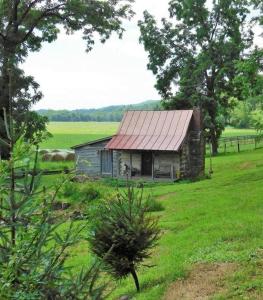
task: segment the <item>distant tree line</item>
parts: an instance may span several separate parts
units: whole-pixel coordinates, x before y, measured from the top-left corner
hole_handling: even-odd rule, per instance
[[[133,105],[127,105],[111,106],[103,108],[97,109],[85,109],[71,110],[73,111],[67,110],[38,110],[38,113],[42,116],[47,117],[49,121],[64,122],[86,122],[90,121],[101,122],[120,122],[122,118],[125,111],[134,109],[135,110],[151,110],[160,109],[160,101],[150,100],[148,101]]]

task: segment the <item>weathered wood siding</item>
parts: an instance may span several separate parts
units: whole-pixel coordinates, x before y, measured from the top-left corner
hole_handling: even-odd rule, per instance
[[[119,175],[120,171],[120,152],[118,151],[113,151],[113,177],[119,177],[120,173]]]
[[[102,141],[104,142],[100,142],[89,145],[83,146],[75,149],[76,159],[76,172],[79,174],[86,174],[89,176],[117,176],[117,161],[118,153],[115,152],[117,151],[113,151],[112,157],[113,159],[112,163],[113,169],[112,171],[106,174],[102,174],[101,163],[101,151],[104,151],[104,149],[107,143],[107,141]]]
[[[131,152],[132,166],[133,172],[135,172],[137,176],[138,175],[141,173],[141,153],[139,152],[120,151],[119,151],[119,174],[121,176],[126,176],[126,169],[125,165],[129,166],[130,168],[130,154]]]
[[[178,153],[174,152],[161,151],[159,152],[155,152],[154,155],[154,172],[156,177],[170,177],[175,178],[178,176],[180,169],[180,157]]]

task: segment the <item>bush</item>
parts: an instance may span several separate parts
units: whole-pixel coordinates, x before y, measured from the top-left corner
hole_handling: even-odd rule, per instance
[[[66,182],[63,187],[62,194],[65,197],[75,197],[79,194],[79,190],[77,185],[71,182]]]
[[[112,177],[107,177],[103,179],[103,183],[108,186],[112,187],[117,188],[127,187],[127,180],[123,179],[111,178]]]
[[[98,189],[93,186],[95,185],[89,184],[87,185],[85,185],[80,191],[80,195],[81,201],[86,202],[92,201],[99,198],[101,195],[101,194]]]
[[[162,211],[164,210],[164,206],[158,201],[154,198],[152,197],[148,197],[146,201],[145,200],[146,211],[149,212],[155,212]]]
[[[128,187],[127,192],[119,193],[115,199],[103,203],[100,207],[98,214],[95,219],[94,224],[94,233],[90,238],[91,249],[104,263],[106,270],[116,278],[119,279],[126,277],[131,274],[134,280],[137,290],[140,290],[139,282],[136,271],[140,264],[145,259],[150,257],[150,251],[156,243],[159,236],[159,230],[157,224],[157,219],[152,218],[149,214],[146,214],[146,207],[142,200],[143,189],[137,194],[132,187]]]
[[[56,199],[57,193],[62,187],[63,181],[48,190],[38,185],[41,175],[35,176],[30,175],[30,159],[32,154],[29,144],[24,144],[24,136],[11,149],[11,156],[10,161],[0,160],[0,203],[5,209],[0,211],[1,216],[0,237],[0,299],[15,300],[27,300],[50,299],[55,300],[69,299],[73,300],[88,299],[104,299],[106,286],[100,277],[100,265],[96,263],[90,267],[85,265],[78,271],[73,273],[69,267],[69,252],[84,239],[83,231],[88,229],[88,222],[80,224],[68,221],[66,225],[63,218],[57,218],[57,213],[53,209],[64,205]],[[24,180],[18,180],[12,169],[19,173],[26,170]],[[72,194],[73,185],[63,183],[67,193]],[[36,169],[37,159],[35,156],[33,168]],[[26,167],[24,161],[28,162]]]

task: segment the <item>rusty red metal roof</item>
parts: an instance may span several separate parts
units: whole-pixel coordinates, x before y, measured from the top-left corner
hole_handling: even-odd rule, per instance
[[[174,151],[178,151],[184,140],[193,114],[193,110],[172,110],[170,111],[129,111],[125,113],[119,128],[118,132],[109,142],[106,146],[107,149],[116,150],[153,150]]]

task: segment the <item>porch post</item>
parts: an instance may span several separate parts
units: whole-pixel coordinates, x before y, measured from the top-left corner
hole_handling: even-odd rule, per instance
[[[130,150],[130,178],[132,178],[132,153]]]
[[[155,155],[154,157],[154,153],[152,150],[152,178],[154,181],[154,161]]]

